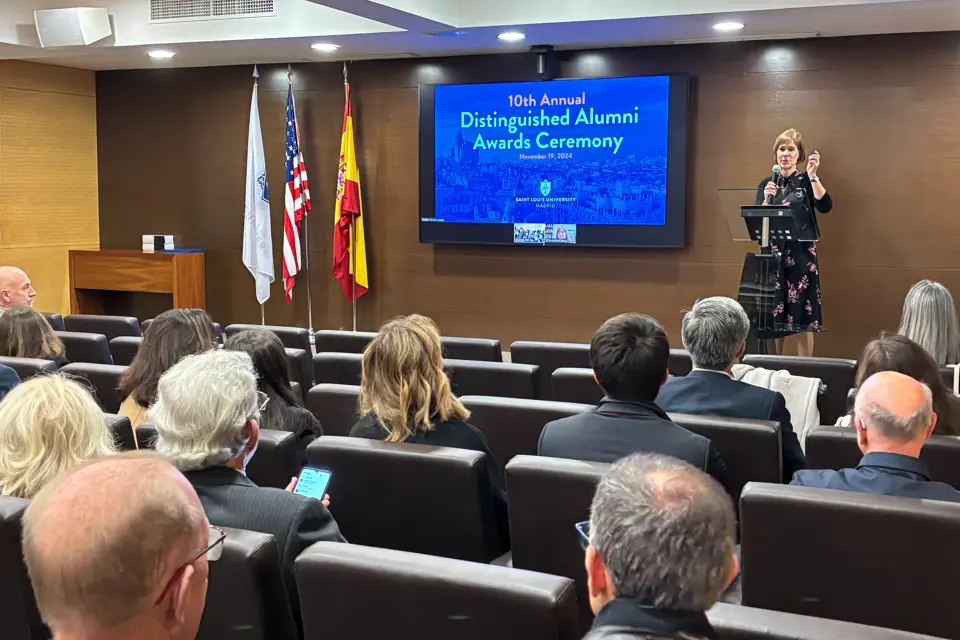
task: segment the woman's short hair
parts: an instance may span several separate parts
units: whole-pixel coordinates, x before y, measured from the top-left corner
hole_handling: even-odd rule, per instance
[[[0,494],[29,499],[59,474],[81,463],[116,453],[113,436],[106,424],[103,413],[90,393],[78,383],[61,374],[50,374],[31,378],[10,391],[0,403]]]
[[[960,332],[954,300],[948,289],[938,282],[927,280],[922,280],[914,285],[906,295],[903,306],[900,326],[897,333],[909,338],[918,344],[931,355],[936,363],[941,366],[960,362]]]
[[[188,356],[170,368],[159,380],[156,402],[151,409],[150,415],[157,431],[156,451],[165,456],[182,472],[222,465],[241,453],[251,436],[247,427],[250,419],[259,419],[258,409],[259,405],[256,377],[251,359],[246,353],[227,350],[212,350],[204,353]]]
[[[806,154],[802,134],[794,128],[790,128],[781,133],[777,138],[773,147],[773,152],[776,159],[779,147],[783,144],[788,143],[792,143],[797,147],[798,153],[797,163],[802,162],[806,160]]]
[[[138,351],[131,364],[120,378],[118,388],[123,399],[131,395],[140,406],[147,407],[155,403],[159,378],[183,357],[212,349],[216,343],[212,321],[205,311],[198,309],[172,309],[158,315],[148,327]]]
[[[930,388],[933,400],[933,409],[938,418],[934,433],[945,435],[960,435],[960,401],[945,384],[940,376],[939,368],[930,355],[917,343],[903,335],[883,333],[880,337],[867,344],[861,356],[855,378],[855,385],[857,389],[871,376],[882,371],[894,371],[910,377],[924,384]]]
[[[52,359],[64,354],[64,346],[52,327],[44,316],[31,308],[23,306],[17,306],[8,310],[0,316],[0,356],[27,358]]]
[[[360,413],[364,415],[373,414],[387,433],[389,442],[402,442],[415,433],[433,430],[435,421],[466,420],[470,414],[452,392],[449,380],[444,369],[439,329],[430,318],[415,314],[396,318],[385,323],[363,353],[361,389],[359,400]]]

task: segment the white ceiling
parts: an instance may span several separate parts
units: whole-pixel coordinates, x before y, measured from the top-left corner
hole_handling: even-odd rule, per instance
[[[534,44],[551,44],[560,49],[664,44],[729,39],[710,28],[719,20],[738,20],[747,26],[733,37],[740,39],[773,39],[803,37],[960,30],[960,2],[953,0],[537,0],[276,0],[276,16],[161,23],[149,22],[149,0],[0,0],[0,59],[29,59],[53,64],[90,69],[114,69],[239,64],[467,54],[522,51]],[[113,24],[113,37],[88,47],[41,49],[33,20],[33,10],[79,6],[107,7]],[[509,28],[525,32],[527,39],[511,45],[497,40],[497,34]],[[329,41],[342,47],[334,54],[313,53],[309,44]],[[176,51],[172,60],[156,61],[145,54],[156,47]],[[464,35],[439,37],[432,33],[463,29]]]

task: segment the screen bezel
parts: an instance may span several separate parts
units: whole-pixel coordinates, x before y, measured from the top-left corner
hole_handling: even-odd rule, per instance
[[[296,495],[313,498],[321,501],[329,489],[332,479],[332,472],[326,469],[307,466],[302,469],[293,490]],[[318,473],[327,475],[327,480],[322,491],[320,496],[298,493],[300,483],[303,479],[304,472],[306,471]]]
[[[425,218],[435,218],[435,87],[468,84],[514,84],[510,83],[464,83],[424,84],[419,86],[419,204],[418,217],[419,243],[427,244],[513,245],[517,246],[655,248],[684,248],[686,237],[687,142],[690,94],[690,74],[652,74],[656,76],[666,76],[670,78],[668,117],[666,214],[664,225],[577,225],[577,240],[575,244],[555,243],[526,245],[514,242],[513,224],[425,222]],[[569,78],[545,81],[551,83],[573,80],[598,80],[610,78]],[[619,78],[652,77],[648,76],[615,76]]]

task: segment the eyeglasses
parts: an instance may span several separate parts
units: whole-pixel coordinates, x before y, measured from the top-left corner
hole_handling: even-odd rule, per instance
[[[204,556],[210,561],[218,561],[222,556],[223,549],[226,533],[221,529],[209,524],[208,535],[208,546],[195,557],[188,564],[195,562]]]
[[[582,521],[575,524],[576,529],[579,535],[579,541],[581,548],[585,550],[591,544],[590,537],[590,521]]]
[[[270,400],[270,397],[265,393],[261,391],[257,391],[258,402],[259,404],[257,411],[258,414],[263,412]]]

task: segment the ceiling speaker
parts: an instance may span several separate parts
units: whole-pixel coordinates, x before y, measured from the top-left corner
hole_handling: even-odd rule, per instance
[[[36,10],[34,14],[37,31],[42,48],[89,45],[110,36],[112,32],[107,8],[76,7],[72,8],[41,10]]]

